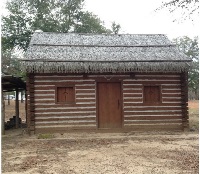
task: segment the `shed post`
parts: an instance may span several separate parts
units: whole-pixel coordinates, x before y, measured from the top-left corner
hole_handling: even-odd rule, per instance
[[[8,93],[8,105],[10,105],[10,95]]]
[[[5,135],[5,104],[3,94],[3,87],[0,89],[2,89],[1,94],[1,127],[2,135]]]
[[[16,115],[15,113],[16,117],[16,128],[19,128],[19,97],[18,99],[19,92],[17,88],[16,89],[16,98],[15,107],[15,111]]]
[[[21,91],[21,103],[23,103],[23,91]]]

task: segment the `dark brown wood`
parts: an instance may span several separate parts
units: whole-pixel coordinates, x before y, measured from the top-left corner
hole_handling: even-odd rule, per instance
[[[189,128],[189,121],[188,106],[188,73],[181,73],[181,93],[182,97],[181,98],[182,114],[183,118],[182,120],[183,130],[187,129],[186,130]]]
[[[35,120],[37,121],[41,121],[39,122],[44,121],[75,121],[79,120],[84,121],[85,120],[86,121],[87,120],[92,121],[96,121],[96,118],[92,117],[86,117],[82,118],[78,117],[80,118],[75,117],[67,118],[56,118],[54,117],[46,119],[37,118],[36,116]]]
[[[173,80],[171,81],[176,80],[180,80],[180,77],[179,76],[175,77],[165,76],[161,77],[157,76],[150,76],[146,77],[148,76],[144,76],[140,75],[142,76],[136,76],[135,79],[140,80],[146,80],[148,77],[148,80],[167,80],[168,81]]]
[[[183,116],[134,116],[132,117],[126,117],[125,120],[160,120],[175,119],[180,119],[181,121],[182,117]]]
[[[172,93],[170,94],[176,93],[180,93],[181,91],[181,89],[169,90],[164,89],[163,88],[162,93]]]
[[[1,134],[4,135],[5,135],[5,106],[4,95],[3,90],[3,86],[1,83]]]
[[[51,105],[35,105],[35,107],[34,105],[35,109],[43,108],[43,109],[47,108],[51,109],[49,108],[54,108],[61,109],[62,112],[62,108],[67,106],[68,108],[69,106],[70,105],[62,104],[53,104]],[[83,104],[77,104],[77,103],[72,106],[75,107],[86,107],[84,108],[91,107],[95,107],[95,103],[89,104],[83,102]]]
[[[27,74],[27,95],[29,95],[29,100],[27,102],[27,126],[29,131],[29,135],[30,134],[34,133],[35,129],[35,118],[34,101],[35,103],[34,98],[34,74]]]
[[[133,105],[139,103],[143,103],[143,100],[141,96],[141,98],[137,98],[135,99],[130,97],[134,97],[132,96],[129,97],[132,99],[124,99],[124,101],[132,102]],[[123,96],[126,97],[126,95]]]
[[[131,85],[132,83],[132,85],[137,84],[143,84],[150,85],[148,84],[156,85],[160,85],[163,84],[161,85],[166,84],[177,84],[177,85],[181,83],[178,81],[172,81],[168,80],[170,81],[160,80],[158,81],[154,80],[150,81],[152,80],[146,81],[140,80],[137,80],[133,81],[125,81],[122,83]]]
[[[73,107],[73,109],[71,108],[66,107],[61,109],[60,109],[56,107],[57,108],[47,108],[44,110],[35,110],[35,113],[45,113],[49,112],[47,113],[54,112],[70,112],[71,111],[75,112],[78,111],[76,112],[81,111],[96,111],[96,108],[89,108],[85,107],[83,108],[79,108]]]
[[[182,121],[180,118],[179,120],[173,119],[169,120],[165,119],[167,120],[144,120],[140,121],[139,119],[138,121],[132,120],[134,121],[129,120],[124,122],[124,124],[151,124],[166,123],[177,123],[181,124],[182,122]]]
[[[181,97],[181,94],[162,94],[162,97],[172,97],[176,98],[177,97]]]
[[[67,122],[65,123],[61,122],[55,123],[51,122],[46,124],[44,123],[36,123],[37,126],[41,126],[48,125],[48,126],[53,125],[57,126],[58,125],[67,125],[65,126],[71,125],[75,125],[73,126],[80,125],[84,126],[87,125],[95,125],[95,121],[93,122],[87,122],[87,121],[86,119],[84,123],[84,121],[80,122]]]
[[[97,82],[98,96],[98,127],[101,128],[121,128],[122,126],[122,113],[121,108],[122,110],[121,95],[121,84],[119,83],[111,83],[99,82],[98,84]]]
[[[132,90],[123,90],[123,92],[124,94],[129,93],[129,94],[132,93],[135,95],[135,94],[140,93],[142,94],[143,90],[142,92],[142,89],[138,90],[134,90],[130,89]]]
[[[134,106],[131,108],[125,108],[126,111],[132,111],[134,109],[134,111],[157,111],[162,110],[167,111],[176,110],[180,110],[181,112],[181,107],[175,107],[173,106],[169,107],[171,106],[167,107],[155,107],[157,106],[153,107],[147,107],[149,106],[145,107],[146,106],[139,108],[138,109],[136,105],[135,108]]]
[[[160,92],[161,94],[160,90],[160,86],[144,86],[143,89],[143,97],[144,95],[143,101],[146,103],[160,103],[161,101],[161,97]]]
[[[56,130],[63,129],[61,130],[76,129],[86,129],[90,126],[93,130],[96,128],[100,128],[103,123],[104,128],[111,129],[115,128],[113,125],[115,118],[111,116],[105,117],[102,124],[99,115],[102,112],[106,112],[100,109],[99,101],[104,100],[103,110],[113,103],[105,105],[106,98],[103,97],[110,95],[105,92],[110,91],[109,86],[103,90],[104,96],[99,94],[99,84],[103,83],[110,84],[119,84],[120,88],[119,96],[120,100],[119,104],[122,107],[120,113],[120,126],[116,126],[123,129],[124,125],[126,130],[128,124],[134,124],[134,126],[129,126],[134,130],[136,126],[142,123],[145,124],[142,129],[146,130],[145,125],[154,129],[154,125],[161,124],[169,124],[163,127],[169,128],[173,127],[171,123],[175,124],[174,128],[178,128],[182,121],[181,116],[184,108],[186,114],[188,108],[182,98],[185,98],[185,93],[182,89],[185,84],[183,84],[179,73],[141,73],[137,72],[132,76],[128,73],[115,74],[109,73],[104,73],[100,74],[96,73],[82,74],[37,74],[34,77],[34,83],[29,83],[29,90],[35,91],[35,95],[31,95],[27,97],[30,105],[28,111],[32,115],[31,124],[31,129],[34,129],[34,121],[36,124],[36,130],[50,130],[52,129]],[[67,85],[74,85],[76,101],[77,102],[73,104],[55,103],[56,93],[56,87],[64,87]],[[149,85],[160,86],[160,90],[162,93],[160,96],[162,102],[158,103],[143,103],[143,96],[145,95],[143,92],[143,86],[147,86]],[[111,93],[113,99],[117,98],[115,89],[108,93]],[[104,124],[107,118],[109,118],[111,123],[110,127]],[[56,125],[64,126],[61,128],[56,127]],[[48,128],[41,128],[44,124]],[[97,118],[95,123],[95,116],[97,112]],[[50,122],[52,123],[42,123],[46,121]],[[58,121],[58,123],[53,123],[54,121]],[[90,125],[89,121],[93,121]],[[126,117],[123,119],[123,114]],[[62,119],[57,117],[62,116]],[[53,128],[47,126],[54,126]],[[61,121],[67,121],[65,123]],[[128,79],[124,81],[123,79]]]
[[[124,96],[125,97],[129,97],[130,99],[130,97],[134,99],[134,98],[138,98],[136,99],[141,98],[140,101],[142,98],[142,93],[136,94],[138,93],[134,94],[136,93],[124,93],[123,97]]]
[[[157,112],[139,112],[135,111],[129,112],[125,112],[125,115],[133,115],[137,116],[142,115],[150,115],[148,116],[153,115],[165,115],[180,114],[181,116],[182,112],[181,110],[179,111],[171,111]]]
[[[18,95],[19,97],[19,93],[18,89],[14,90],[16,91],[15,106],[15,116],[16,116],[15,118],[16,120],[15,119],[16,123],[15,128],[19,128],[19,99]]]
[[[96,114],[94,112],[80,113],[82,112],[78,113],[66,113],[59,112],[55,113],[45,113],[47,114],[35,113],[36,118],[38,116],[42,117],[41,116],[45,118],[45,117],[49,116],[47,117],[51,116],[49,117],[60,116],[92,116]]]
[[[181,99],[177,98],[163,98],[163,102],[180,102],[181,104]]]
[[[153,106],[151,105],[148,103],[130,103],[134,101],[135,100],[130,99],[124,99],[124,102],[131,102],[129,103],[124,103],[124,106],[145,106],[143,107],[148,106]],[[155,106],[180,106],[181,106],[181,102],[179,103],[160,103]],[[152,105],[154,106],[156,105]]]

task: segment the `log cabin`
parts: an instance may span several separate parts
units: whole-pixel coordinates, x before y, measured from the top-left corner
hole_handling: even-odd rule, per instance
[[[64,132],[74,130],[79,130],[83,131],[91,130],[95,131],[108,130],[136,131],[159,130],[184,130],[188,128],[188,70],[192,60],[178,50],[177,46],[172,43],[165,35],[161,34],[90,34],[60,33],[37,32],[33,34],[28,48],[22,61],[23,67],[27,74],[27,123],[29,132],[33,133],[52,132]]]

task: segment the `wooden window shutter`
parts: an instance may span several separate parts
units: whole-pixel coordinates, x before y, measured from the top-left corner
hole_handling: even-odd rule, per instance
[[[161,97],[160,86],[144,86],[144,102],[149,103],[157,103],[161,102],[160,95]]]
[[[75,94],[74,87],[57,87],[57,100],[58,104],[60,102],[72,103],[75,102]]]

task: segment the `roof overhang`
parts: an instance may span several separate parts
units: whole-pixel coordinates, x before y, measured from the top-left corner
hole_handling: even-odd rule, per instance
[[[116,73],[137,72],[170,72],[187,72],[190,66],[190,61],[150,61],[152,62],[146,61],[41,61],[37,60],[39,61],[24,61],[25,66],[22,67],[24,67],[26,72],[31,73],[106,73],[104,72],[112,73]]]
[[[18,90],[24,90],[26,89],[26,85],[24,81],[20,78],[22,77],[16,77],[12,75],[2,75],[1,80],[2,80],[2,84],[3,92],[7,92],[14,91],[17,89]]]

